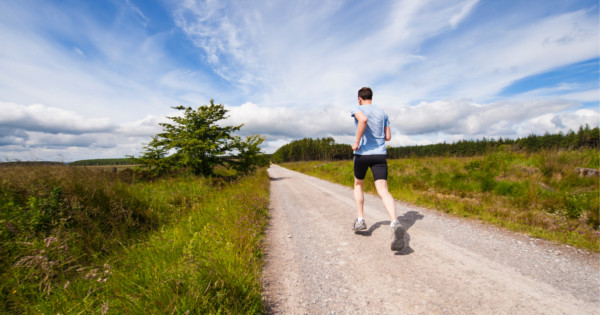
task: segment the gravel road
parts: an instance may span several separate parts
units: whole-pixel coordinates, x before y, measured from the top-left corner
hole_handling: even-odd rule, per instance
[[[440,213],[400,202],[396,202],[399,219],[406,232],[407,246],[400,252],[390,251],[389,221],[379,198],[366,194],[365,199],[365,216],[369,230],[355,233],[351,228],[355,213],[352,189],[288,170],[275,165],[268,169],[271,180],[271,220],[267,233],[267,252],[263,280],[263,286],[269,313],[278,314],[600,314],[600,256],[567,246],[560,246],[469,220],[456,218]]]

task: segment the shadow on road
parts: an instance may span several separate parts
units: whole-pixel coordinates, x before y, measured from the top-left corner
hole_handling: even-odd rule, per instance
[[[417,211],[410,211],[397,218],[404,232],[404,246],[402,250],[396,252],[395,255],[406,255],[410,254],[414,252],[414,250],[410,248],[409,244],[410,240],[410,236],[407,232],[409,228],[413,226],[417,220],[421,220],[425,217]],[[383,225],[390,225],[390,220],[375,222],[368,230],[364,231],[355,231],[355,234],[365,236],[371,236],[374,231]]]
[[[413,226],[417,220],[421,220],[425,217],[417,211],[410,211],[397,218],[401,226],[404,231],[404,246],[402,250],[396,252],[395,255],[407,255],[412,253],[415,251],[409,246],[410,240],[410,236],[407,232],[409,228]]]
[[[271,177],[269,176],[270,181],[278,181],[288,178],[286,177]]]
[[[371,225],[369,229],[365,231],[355,231],[354,233],[358,235],[367,236],[371,236],[373,232],[381,226],[384,225],[390,225],[390,221],[388,220],[386,221],[381,221],[377,222],[372,225]]]

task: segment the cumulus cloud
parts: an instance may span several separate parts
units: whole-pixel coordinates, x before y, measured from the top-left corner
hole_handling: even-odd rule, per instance
[[[353,126],[349,110],[338,108],[325,106],[308,110],[304,107],[300,106],[280,107],[266,107],[251,103],[246,103],[242,105],[234,107],[228,107],[230,118],[226,121],[236,125],[244,123],[241,132],[251,134],[263,134],[269,136],[296,138],[313,137],[325,137],[347,133],[347,130]]]
[[[86,148],[89,147],[98,147],[103,148],[114,147],[116,144],[112,141],[107,142],[105,138],[110,135],[104,134],[87,134],[83,135],[61,134],[51,134],[39,132],[29,132],[29,138],[26,143],[27,147],[33,148],[36,147],[55,148],[80,147]]]
[[[600,122],[600,110],[582,108],[580,103],[556,99],[523,101],[511,100],[480,104],[470,100],[455,100],[423,102],[415,106],[405,106],[383,107],[390,117],[393,138],[389,144],[393,146],[408,145],[420,145],[446,141],[452,142],[464,139],[474,139],[483,137],[494,138],[513,138],[522,137],[532,134],[554,133],[562,131],[575,130],[582,125],[598,126]],[[267,137],[264,149],[271,153],[280,146],[293,140],[308,137],[315,138],[332,137],[339,143],[351,143],[354,137],[354,123],[351,117],[349,108],[324,107],[307,111],[304,107],[294,106],[272,108],[251,103],[246,103],[241,106],[229,107],[231,116],[226,122],[230,124],[244,124],[242,131],[247,134],[261,134]]]
[[[162,131],[162,129],[159,123],[169,122],[165,115],[148,115],[141,119],[134,121],[121,123],[118,128],[115,129],[116,133],[127,136],[142,137],[150,137]],[[167,116],[173,116],[172,114]]]
[[[0,133],[0,146],[3,152],[0,156],[3,159],[72,159],[68,153],[84,154],[86,158],[119,157],[140,153],[142,143],[149,141],[150,137],[161,130],[158,124],[167,120],[165,116],[149,115],[144,118],[131,122],[115,123],[110,118],[89,118],[72,111],[38,104],[28,106],[14,103],[0,102]]]
[[[48,133],[78,134],[96,132],[108,132],[114,130],[115,126],[111,123],[108,118],[86,118],[72,111],[37,104],[26,106],[14,103],[0,102],[0,112],[4,113],[0,117],[0,127],[31,131],[38,131]]]
[[[20,129],[16,129],[4,127],[0,127],[0,147],[4,146],[17,145],[22,145],[28,140],[29,136],[24,130]]]
[[[521,125],[533,119],[534,120],[549,114],[556,116],[573,115],[569,112],[581,107],[579,103],[555,99],[553,100],[514,101],[503,101],[486,104],[479,104],[469,100],[460,100],[424,102],[412,107],[408,106],[393,111],[396,123],[393,127],[406,135],[420,135],[436,133],[442,133],[450,135],[463,135],[471,137],[478,136],[509,136],[513,137],[524,135],[519,131]],[[579,122],[573,121],[567,126],[573,128],[590,121],[580,115]],[[537,127],[537,133],[548,131]]]

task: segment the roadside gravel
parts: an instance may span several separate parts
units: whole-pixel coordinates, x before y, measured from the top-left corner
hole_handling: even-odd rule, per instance
[[[270,225],[267,234],[267,253],[263,276],[264,297],[270,314],[501,314],[600,314],[600,256],[568,246],[557,245],[468,220],[451,217],[441,213],[399,202],[395,203],[400,221],[406,232],[407,246],[400,252],[390,251],[389,221],[379,198],[371,195],[365,195],[365,216],[369,229],[361,233],[355,233],[350,229],[355,216],[355,208],[351,189],[273,165],[269,170],[271,181]]]

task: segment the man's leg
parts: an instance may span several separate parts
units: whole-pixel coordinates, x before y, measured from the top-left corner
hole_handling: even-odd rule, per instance
[[[354,185],[354,197],[356,205],[357,211],[357,217],[359,218],[363,218],[364,198],[363,190],[363,186],[364,180],[360,180],[355,178]]]
[[[390,223],[397,219],[396,211],[395,206],[394,200],[388,189],[387,180],[383,179],[375,180],[375,186],[377,191],[383,202],[385,208],[390,218]],[[356,197],[356,179],[355,181],[355,199]]]
[[[396,215],[394,199],[389,192],[387,184],[387,180],[383,179],[375,180],[375,185],[378,193],[381,198],[390,218],[390,226],[392,235],[391,250],[396,251],[401,251],[404,247],[405,243],[404,242],[405,231],[399,223]]]

